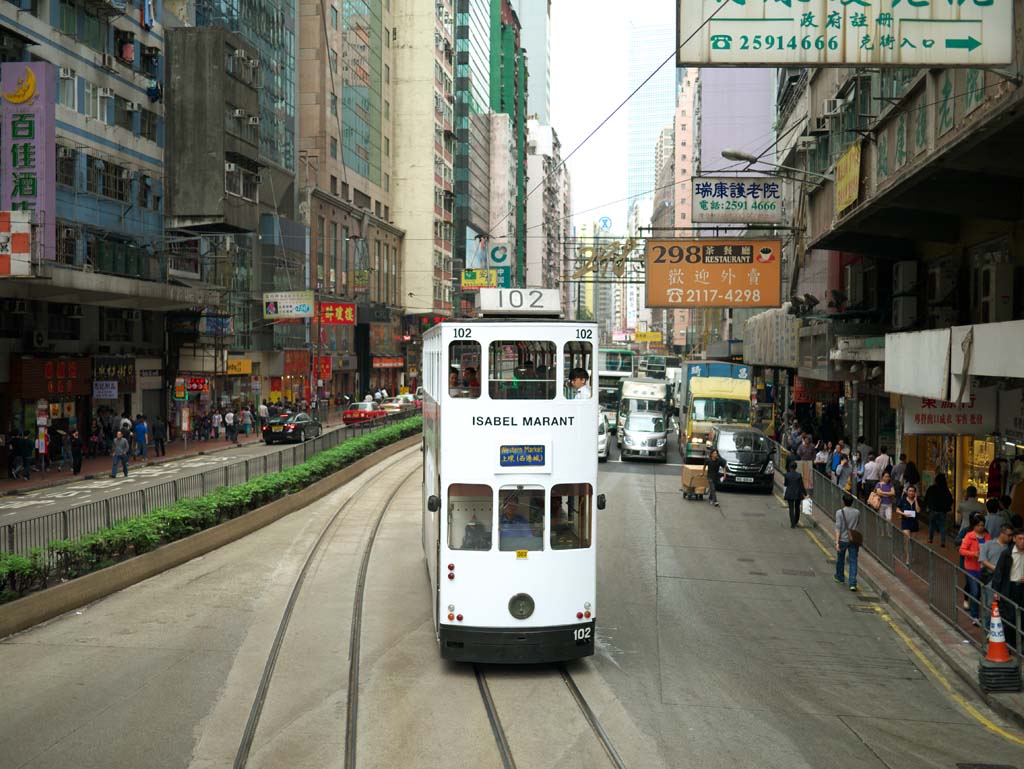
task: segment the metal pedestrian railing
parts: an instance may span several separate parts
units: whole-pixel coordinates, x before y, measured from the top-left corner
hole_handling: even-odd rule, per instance
[[[860,511],[860,529],[863,536],[863,548],[885,568],[913,592],[926,600],[930,608],[961,633],[980,651],[985,651],[986,635],[978,630],[972,620],[977,619],[981,628],[987,627],[993,596],[991,587],[978,583],[977,579],[953,561],[906,534],[881,514],[855,497],[853,505]],[[843,505],[842,497],[845,492],[831,478],[816,471],[811,471],[812,482],[807,489],[815,505],[834,521],[836,513]],[[1024,656],[1022,608],[1005,596],[999,596],[1000,610],[1010,649],[1019,656]],[[776,484],[782,489],[784,474],[791,458],[789,451],[773,441]],[[951,558],[960,560],[953,536],[948,543]],[[803,471],[812,463],[801,461],[797,463]]]
[[[0,527],[0,552],[27,555],[35,548],[44,548],[52,541],[78,538],[121,522],[173,504],[182,499],[200,497],[218,488],[237,485],[258,477],[299,465],[322,451],[333,448],[349,438],[368,433],[415,415],[418,411],[408,410],[358,424],[345,426],[324,433],[311,441],[285,447],[276,451],[140,489],[111,495],[104,499],[82,504],[62,511],[19,521]]]

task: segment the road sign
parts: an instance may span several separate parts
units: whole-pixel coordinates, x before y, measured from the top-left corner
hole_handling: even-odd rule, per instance
[[[651,240],[646,243],[646,294],[648,307],[684,308],[691,307],[729,307],[733,308],[778,307],[781,303],[781,240],[726,239],[700,240]]]
[[[599,219],[599,228],[606,231],[611,230],[612,225],[612,221],[610,217],[604,216]]]
[[[636,331],[634,334],[634,341],[639,342],[656,343],[660,343],[663,341],[662,332],[658,331]]]
[[[753,223],[775,224],[783,222],[782,186],[780,178],[759,176],[755,177],[697,177],[693,179],[692,221],[704,223]]]
[[[912,67],[1001,65],[1013,62],[1014,0],[792,0],[688,0],[677,0],[677,66],[739,65],[798,66],[887,66]]]

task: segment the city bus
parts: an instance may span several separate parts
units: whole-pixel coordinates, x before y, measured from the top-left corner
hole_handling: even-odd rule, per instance
[[[598,396],[601,412],[607,417],[612,430],[616,429],[617,416],[621,392],[621,381],[636,375],[637,355],[635,351],[624,348],[605,348],[599,350]]]
[[[570,660],[594,654],[596,612],[597,511],[603,508],[603,496],[597,494],[598,396],[590,384],[595,369],[598,329],[595,323],[560,320],[558,291],[543,289],[482,289],[483,318],[447,320],[425,332],[423,350],[424,396],[422,544],[432,587],[433,625],[442,658],[468,662],[534,663]],[[549,313],[532,319],[509,310],[526,306],[535,313],[546,307]],[[572,374],[587,373],[587,383],[577,389]]]

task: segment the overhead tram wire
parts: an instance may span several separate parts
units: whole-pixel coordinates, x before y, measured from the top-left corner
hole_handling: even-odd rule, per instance
[[[543,186],[545,182],[552,174],[560,169],[569,159],[625,106],[647,83],[651,81],[666,64],[677,56],[679,50],[694,37],[716,16],[727,6],[723,3],[713,12],[684,40],[621,102],[581,141],[553,168],[541,177],[537,185],[526,193],[526,199]],[[511,212],[507,212],[491,229],[496,229],[509,218]]]

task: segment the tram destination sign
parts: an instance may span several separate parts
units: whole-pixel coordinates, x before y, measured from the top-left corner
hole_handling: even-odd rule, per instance
[[[912,67],[1008,65],[1013,62],[1014,0],[677,0],[677,66],[712,66],[717,65],[817,67],[824,66],[879,66]]]
[[[544,467],[545,461],[545,445],[500,445],[500,467]]]
[[[561,313],[561,301],[560,292],[556,289],[526,288],[480,288],[478,307],[483,314],[511,315],[515,314],[530,315],[552,315]]]
[[[747,308],[776,307],[781,306],[781,241],[746,239],[680,239],[676,240],[648,240],[645,246],[647,307],[684,308],[713,307]]]

